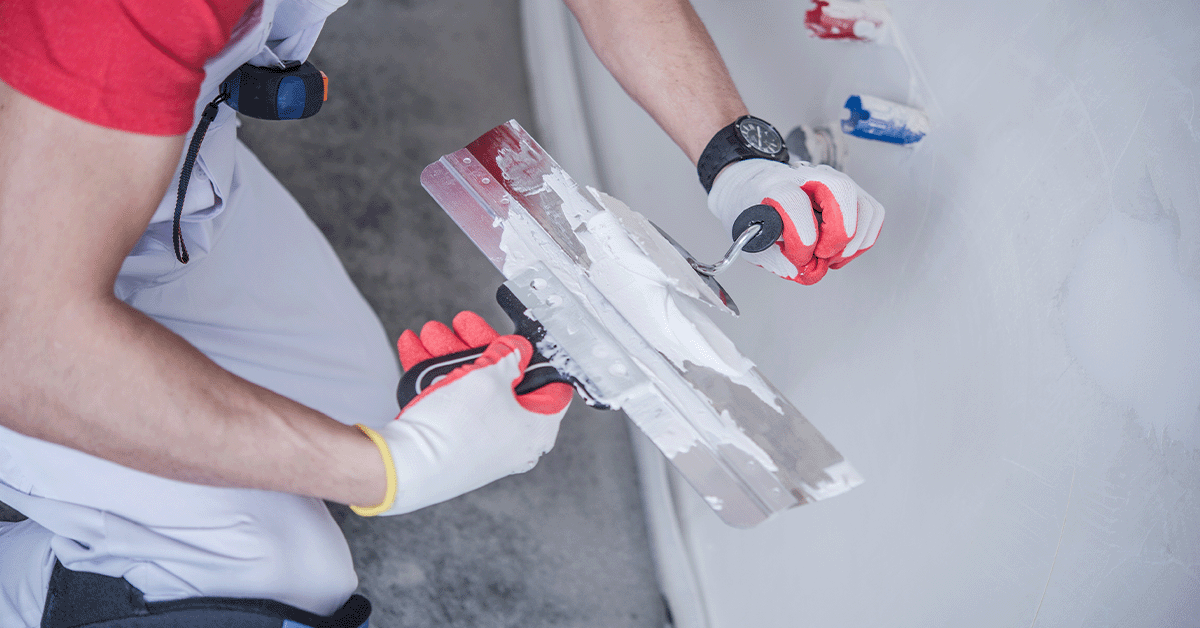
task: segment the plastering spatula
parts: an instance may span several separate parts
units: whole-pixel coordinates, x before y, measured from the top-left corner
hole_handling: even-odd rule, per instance
[[[439,159],[422,171],[422,185],[507,278],[504,285],[545,332],[537,342],[537,349],[593,403],[624,411],[727,524],[748,528],[785,509],[842,493],[863,481],[854,469],[708,318],[705,309],[727,310],[719,290],[704,281],[683,257],[645,218],[604,194],[580,188],[516,122],[510,121],[489,131],[464,148]]]

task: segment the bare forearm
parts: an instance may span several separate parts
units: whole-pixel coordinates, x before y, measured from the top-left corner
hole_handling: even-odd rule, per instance
[[[382,471],[373,445],[357,430],[226,372],[177,335],[113,298],[110,302],[65,304],[9,336],[0,355],[7,384],[0,413],[9,428],[157,475],[203,484],[267,489],[310,495],[347,503],[374,503],[382,493]],[[381,485],[374,488],[367,479],[377,474]]]
[[[351,503],[376,503],[384,492],[385,472],[374,445],[356,430],[225,372],[172,332],[112,297],[112,285],[121,262],[141,233],[168,185],[182,145],[182,138],[142,136],[106,129],[75,120],[23,97],[0,82],[0,382],[0,425],[157,475],[208,484],[280,490]]]
[[[708,32],[687,0],[565,0],[579,21],[590,44],[602,62],[617,79],[629,95],[645,109],[695,164],[707,143],[719,129],[748,112]]]

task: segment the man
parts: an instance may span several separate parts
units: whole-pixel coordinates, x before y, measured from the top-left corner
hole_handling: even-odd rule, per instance
[[[152,601],[211,596],[272,599],[324,616],[344,603],[357,584],[346,545],[320,500],[350,504],[363,515],[409,512],[528,468],[551,446],[571,392],[561,385],[517,398],[511,385],[531,351],[525,340],[499,336],[470,313],[456,318],[453,330],[434,324],[400,339],[404,364],[469,345],[489,344],[485,357],[442,381],[396,415],[392,393],[399,373],[380,325],[302,210],[235,137],[234,113],[224,105],[208,130],[187,187],[179,232],[190,253],[187,265],[175,261],[173,213],[182,154],[200,110],[216,96],[219,82],[245,62],[262,67],[306,57],[332,5],[284,0],[175,3],[95,1],[83,15],[72,1],[0,4],[0,362],[0,498],[30,517],[20,524],[0,524],[0,625],[38,625],[54,566],[125,579]],[[734,121],[748,113],[702,24],[685,1],[569,1],[598,56],[701,170],[714,212],[729,224],[743,208],[765,201],[778,209],[787,227],[779,245],[753,259],[779,275],[810,284],[872,245],[883,210],[843,175],[720,148]]]

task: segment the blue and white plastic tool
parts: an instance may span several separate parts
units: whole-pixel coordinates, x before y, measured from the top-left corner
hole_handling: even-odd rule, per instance
[[[858,137],[904,145],[915,143],[923,138],[929,132],[929,121],[925,114],[920,110],[872,96],[860,95],[851,95],[843,106],[849,110],[849,119],[841,121],[843,133]]]

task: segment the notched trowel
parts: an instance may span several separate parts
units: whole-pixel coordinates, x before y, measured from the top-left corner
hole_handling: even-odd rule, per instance
[[[862,482],[856,471],[708,318],[705,306],[729,312],[725,291],[707,282],[645,218],[603,193],[581,189],[516,122],[510,121],[489,131],[463,149],[443,157],[423,170],[421,184],[507,278],[501,290],[510,314],[544,357],[541,381],[571,381],[590,404],[624,411],[726,523],[739,527],[752,527],[779,511],[844,492]]]

